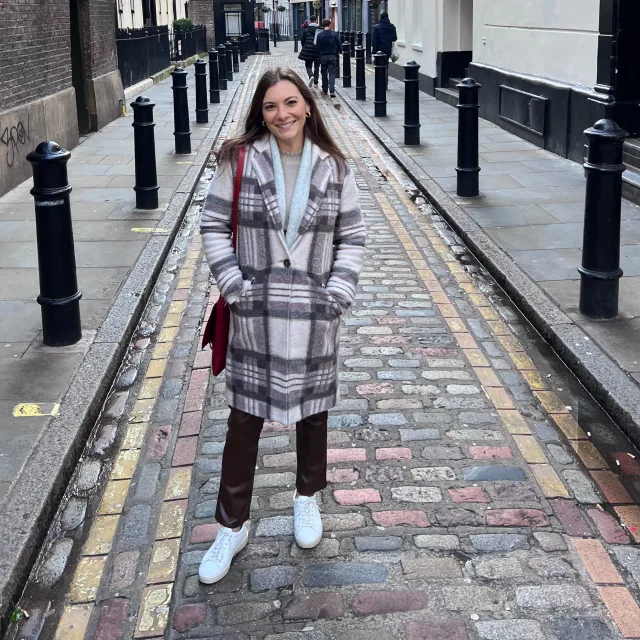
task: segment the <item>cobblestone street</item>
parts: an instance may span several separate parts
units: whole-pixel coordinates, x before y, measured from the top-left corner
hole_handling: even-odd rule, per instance
[[[223,379],[210,376],[210,349],[200,350],[201,325],[218,294],[201,251],[199,215],[214,165],[206,170],[108,402],[75,474],[20,605],[30,615],[11,625],[7,640],[113,640],[135,638],[269,640],[396,640],[605,640],[640,637],[640,609],[636,602],[640,577],[640,519],[635,486],[618,479],[640,476],[640,467],[628,442],[550,352],[352,112],[317,92],[326,121],[356,174],[369,242],[355,304],[342,321],[340,403],[329,415],[328,487],[320,497],[326,535],[316,550],[300,550],[294,542],[292,501],[295,481],[295,425],[265,423],[252,504],[250,541],[222,582],[209,586],[198,583],[198,564],[217,533],[214,516],[228,411]],[[255,56],[217,143],[240,127],[261,71],[273,65],[304,69],[286,44],[266,56]],[[600,451],[591,443],[591,431],[609,434],[607,451]]]

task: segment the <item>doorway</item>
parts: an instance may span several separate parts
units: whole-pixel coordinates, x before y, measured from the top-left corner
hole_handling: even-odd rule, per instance
[[[70,0],[70,36],[72,71],[72,85],[75,91],[75,95],[78,121],[78,128],[81,133],[86,133],[90,131],[90,116],[89,112],[84,59],[84,53],[81,8],[80,10],[79,0]]]

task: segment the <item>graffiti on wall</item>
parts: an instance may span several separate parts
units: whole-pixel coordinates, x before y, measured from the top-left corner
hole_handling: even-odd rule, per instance
[[[12,167],[20,150],[20,146],[26,146],[30,141],[30,119],[28,114],[26,128],[22,120],[10,127],[5,126],[3,130],[1,123],[0,126],[0,144],[7,147],[6,156],[7,166]]]

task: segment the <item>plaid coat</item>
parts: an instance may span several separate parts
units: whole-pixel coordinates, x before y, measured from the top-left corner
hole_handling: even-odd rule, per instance
[[[206,257],[221,293],[231,307],[231,322],[226,367],[226,391],[229,405],[253,415],[290,425],[308,416],[333,408],[337,400],[339,333],[342,315],[353,303],[359,273],[363,265],[365,249],[365,230],[359,206],[357,189],[353,173],[315,145],[312,152],[312,174],[309,200],[295,240],[289,250],[283,231],[283,217],[279,209],[269,142],[267,135],[248,148],[239,199],[237,254],[233,250],[230,237],[235,167],[220,166],[214,176],[203,210],[201,230]]]

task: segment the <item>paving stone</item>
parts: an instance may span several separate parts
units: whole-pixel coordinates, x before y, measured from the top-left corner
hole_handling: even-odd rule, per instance
[[[445,551],[458,549],[461,543],[456,535],[438,535],[434,534],[432,535],[419,535],[415,536],[414,540],[416,547],[421,548],[435,550],[445,550]]]
[[[322,519],[325,531],[348,531],[360,529],[365,526],[365,520],[363,515],[359,513],[350,513],[346,514],[322,514]]]
[[[357,428],[362,425],[363,421],[362,417],[356,414],[348,414],[346,415],[331,415],[328,419],[328,427],[332,429],[346,429]]]
[[[415,482],[435,482],[447,480],[453,480],[457,477],[454,471],[451,467],[425,467],[421,468],[411,468],[411,474]]]
[[[518,619],[512,620],[504,620],[480,622],[476,623],[476,628],[481,639],[484,640],[545,640],[545,636],[539,622],[532,620]]]
[[[412,415],[415,422],[419,424],[429,424],[446,425],[453,422],[453,418],[450,413],[435,412],[429,411],[427,412],[417,412]]]
[[[564,470],[561,475],[566,481],[574,495],[577,501],[583,504],[597,504],[602,501],[594,486],[585,473],[575,470]]]
[[[348,368],[370,368],[381,369],[385,366],[381,359],[371,358],[351,358],[344,361],[344,366]]]
[[[137,565],[140,552],[136,551],[125,552],[117,554],[114,561],[111,573],[110,584],[110,588],[115,591],[126,588],[132,585],[137,575]]]
[[[462,577],[462,573],[460,563],[454,558],[402,558],[401,563],[403,574],[409,579],[450,579]]]
[[[486,519],[487,525],[492,526],[527,527],[534,527],[549,526],[549,522],[544,512],[534,509],[495,509],[486,513]]]
[[[311,588],[315,587],[322,588],[345,585],[379,583],[386,581],[388,574],[388,568],[381,564],[369,564],[353,562],[343,563],[338,562],[329,564],[317,564],[306,567],[304,582],[305,586]]]
[[[298,567],[282,565],[283,566],[274,566],[258,569],[254,569],[250,574],[250,588],[254,593],[258,593],[280,588],[291,586],[294,584],[298,571]]]
[[[159,463],[155,462],[142,465],[137,478],[134,496],[136,501],[151,501],[156,493],[157,486],[161,467]]]
[[[434,408],[439,409],[453,410],[462,409],[481,409],[486,408],[486,403],[483,399],[455,397],[439,397],[434,400],[433,403]]]
[[[327,482],[334,484],[349,483],[357,481],[359,477],[359,472],[354,469],[336,469],[332,470],[327,470]]]
[[[399,592],[383,591],[365,591],[357,594],[353,601],[352,608],[354,614],[359,616],[380,615],[402,612],[418,611],[427,608],[429,600],[427,594],[418,591],[412,592],[403,591]]]
[[[465,487],[458,489],[449,489],[448,492],[451,499],[454,503],[489,503],[490,501],[485,491],[480,487]]]
[[[545,579],[554,578],[571,578],[575,576],[575,571],[568,561],[561,558],[553,557],[543,556],[530,559],[527,564],[537,575]]]
[[[471,380],[472,378],[470,373],[465,371],[445,370],[445,371],[432,370],[422,371],[422,378],[433,381],[440,380],[449,380],[453,379],[458,380]]]
[[[295,485],[295,474],[291,472],[284,472],[286,473],[263,474],[258,474],[255,476],[254,487],[255,489],[270,488],[275,488],[293,486]]]
[[[458,421],[462,424],[496,424],[498,421],[497,415],[486,412],[461,412],[458,416]]]
[[[364,489],[344,490],[334,490],[334,498],[339,505],[348,505],[353,506],[374,503],[378,503],[382,501],[379,491],[376,489]]]
[[[563,611],[570,609],[580,610],[593,608],[593,604],[585,588],[581,586],[566,585],[555,585],[533,586],[517,587],[515,591],[516,602],[518,606],[526,609],[549,610],[557,609]]]
[[[407,420],[404,414],[400,413],[391,413],[387,414],[371,414],[368,419],[370,424],[380,426],[397,426],[407,424]]]
[[[265,518],[261,518],[256,529],[256,537],[267,537],[293,535],[293,516],[274,516],[276,517]]]
[[[483,440],[500,441],[504,439],[502,433],[493,430],[483,429],[460,429],[448,431],[446,435],[453,440],[462,441],[474,441]]]
[[[311,549],[302,549],[294,542],[291,548],[291,557],[297,557],[326,558],[333,558],[338,556],[340,552],[340,541],[332,538],[323,538],[315,548]]]
[[[438,429],[399,429],[401,441],[406,442],[426,440],[435,440],[440,439],[441,435]]]
[[[70,538],[62,538],[54,542],[36,578],[37,582],[47,589],[51,589],[61,577],[65,569],[69,555],[73,547],[74,541]]]
[[[410,460],[413,458],[411,449],[400,447],[394,447],[390,448],[380,448],[376,449],[376,460],[382,461],[395,460]]]
[[[219,490],[220,484],[220,478],[211,478],[201,487],[200,492],[206,495],[217,494]]]
[[[482,578],[493,580],[521,578],[524,575],[522,567],[519,561],[513,557],[509,557],[493,558],[489,557],[478,560],[473,563],[476,575]]]
[[[233,626],[263,619],[270,615],[274,608],[273,603],[259,602],[245,602],[237,604],[232,604],[219,606],[217,610],[218,624]]]
[[[417,368],[421,366],[420,360],[414,359],[400,359],[390,358],[388,361],[388,366],[395,368],[400,368],[404,367],[413,368]]]
[[[543,551],[549,552],[560,551],[565,551],[567,547],[563,537],[559,534],[555,533],[539,532],[534,532],[534,537],[538,542]]]
[[[422,457],[428,460],[435,460],[439,461],[464,459],[466,457],[459,447],[437,446],[431,445],[424,448],[421,453]]]
[[[63,529],[67,531],[75,529],[83,523],[85,517],[87,505],[86,499],[71,497],[68,501],[62,513],[60,522]]]
[[[640,549],[636,547],[624,547],[614,546],[612,549],[616,557],[622,566],[629,571],[629,572],[638,586],[640,586]]]
[[[376,401],[376,408],[380,410],[398,410],[421,409],[425,404],[424,400],[403,398],[396,399],[385,399]]]
[[[365,470],[365,479],[367,483],[372,483],[376,484],[400,481],[404,480],[404,474],[402,468],[398,467],[388,467],[378,466],[376,467],[367,467]]]
[[[538,502],[538,496],[530,485],[518,483],[490,486],[489,485],[488,490],[496,502],[502,502],[511,504],[518,503],[527,503]]]
[[[472,482],[486,481],[490,482],[495,481],[526,481],[526,476],[523,470],[519,467],[498,466],[492,465],[475,467],[467,467],[463,468],[463,476],[465,481]]]
[[[434,515],[434,521],[441,526],[445,527],[466,526],[479,526],[484,524],[484,517],[471,509],[449,507],[449,508],[437,510]]]
[[[126,514],[122,516],[123,524],[120,530],[117,541],[117,546],[119,551],[133,550],[137,549],[144,545],[147,541],[148,530],[151,513],[151,506],[144,504],[134,505]]]
[[[556,515],[565,529],[566,533],[572,536],[591,536],[593,535],[590,527],[584,518],[580,510],[573,500],[554,499],[549,501]]]
[[[355,542],[356,548],[359,552],[374,551],[394,551],[402,548],[402,537],[386,536],[355,536]]]
[[[428,622],[412,622],[407,625],[406,630],[406,640],[468,640],[469,638],[463,622],[455,620],[431,620]]]
[[[289,447],[290,441],[289,436],[276,436],[274,437],[264,437],[260,438],[259,445],[259,451],[268,451],[286,448]]]
[[[196,505],[195,513],[195,517],[199,519],[202,518],[214,518],[217,504],[217,500],[206,500],[208,501],[201,502]]]
[[[372,520],[378,525],[385,528],[390,527],[402,526],[417,527],[429,527],[430,523],[426,515],[423,511],[415,510],[409,511],[381,511],[372,513]]]
[[[442,501],[442,494],[440,489],[436,487],[416,487],[407,486],[403,487],[395,487],[391,489],[393,499],[401,502],[422,503],[433,503]]]
[[[207,605],[203,603],[178,606],[173,615],[173,621],[172,625],[173,629],[179,632],[185,632],[204,623],[207,616]]]
[[[527,536],[518,534],[476,534],[470,536],[471,544],[477,551],[485,553],[496,553],[512,551],[520,549],[528,550],[529,546]]]
[[[332,619],[344,616],[344,605],[342,597],[339,593],[315,593],[297,597],[284,609],[284,620],[305,620]]]
[[[504,597],[502,593],[496,589],[488,587],[474,586],[461,586],[459,587],[443,587],[442,594],[444,599],[445,607],[452,611],[498,611],[504,609]]]
[[[550,623],[551,629],[556,636],[558,640],[613,640],[614,636],[604,622],[593,618],[569,617],[552,619]]]
[[[78,491],[85,492],[92,490],[97,484],[102,466],[100,460],[88,459],[82,462],[79,468],[79,470],[75,479],[75,487]]]
[[[511,459],[513,458],[512,450],[508,447],[475,446],[472,446],[468,449],[472,459],[479,460]]]
[[[554,444],[548,444],[547,447],[553,458],[558,464],[572,464],[574,460],[572,456],[560,445]]]
[[[123,637],[124,629],[127,619],[127,600],[122,598],[103,601],[100,606],[100,611],[97,624],[92,639],[95,640],[108,640],[115,638]]]
[[[630,544],[631,540],[625,531],[614,517],[609,513],[605,511],[597,509],[590,509],[586,512],[594,522],[604,541],[610,544]]]

